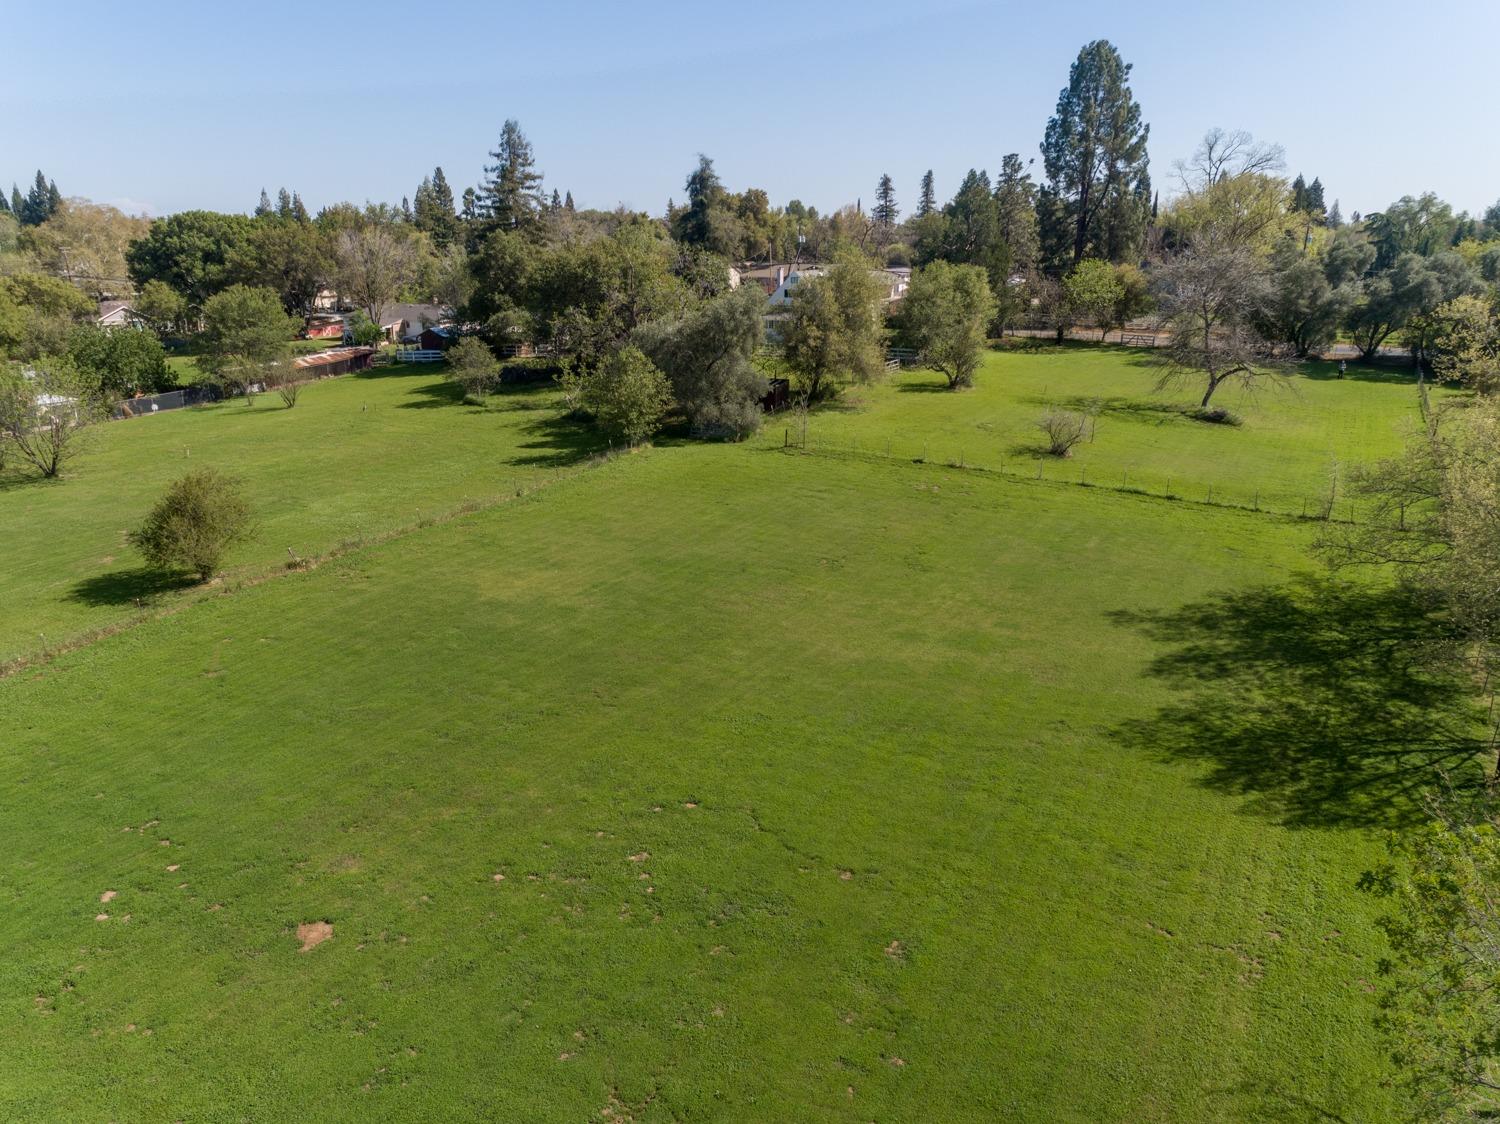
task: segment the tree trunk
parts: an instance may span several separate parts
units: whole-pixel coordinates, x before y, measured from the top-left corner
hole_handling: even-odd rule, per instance
[[[1206,409],[1219,383],[1220,379],[1210,375],[1208,385],[1200,403],[1200,409]]]

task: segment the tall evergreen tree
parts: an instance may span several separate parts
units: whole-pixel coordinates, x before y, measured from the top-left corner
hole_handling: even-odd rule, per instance
[[[478,198],[476,190],[472,186],[464,189],[462,200],[461,218],[467,222],[474,222],[478,217]]]
[[[10,210],[16,217],[18,221],[24,221],[22,217],[24,213],[25,202],[19,190],[18,186],[13,183],[10,199]]]
[[[554,187],[549,204],[549,209],[552,213],[556,213],[561,210],[563,205],[560,192]]]
[[[1019,154],[1011,153],[1003,157],[1001,170],[997,176],[994,190],[999,236],[1009,249],[1011,270],[1028,270],[1036,266],[1039,251],[1036,189]]]
[[[543,206],[542,175],[536,171],[532,147],[515,119],[507,119],[504,123],[497,148],[488,154],[493,162],[485,166],[486,180],[480,185],[477,202],[480,212],[493,226],[505,229],[517,229],[531,225],[536,219]]]
[[[564,209],[571,213],[575,211],[575,206],[571,191],[567,191],[565,194],[564,203]]]
[[[1149,126],[1142,122],[1140,109],[1127,82],[1131,68],[1108,41],[1099,40],[1086,44],[1071,67],[1068,86],[1060,94],[1054,116],[1049,121],[1041,148],[1050,188],[1066,206],[1072,229],[1072,259],[1075,264],[1089,252],[1113,245],[1118,253],[1132,226],[1144,230],[1144,213],[1150,206],[1147,145]]]
[[[274,208],[270,198],[265,188],[261,188],[259,201],[254,210],[254,216],[258,218],[262,217],[266,217],[274,214]]]
[[[727,194],[714,168],[712,159],[700,153],[698,165],[684,182],[689,205],[676,216],[677,235],[681,241],[699,245],[707,244],[711,234],[710,213],[725,202]]]
[[[284,219],[291,219],[293,215],[292,197],[289,191],[283,185],[278,192],[276,210],[277,216]]]
[[[54,181],[50,182],[45,178],[42,172],[37,170],[34,182],[16,212],[17,217],[22,225],[34,226],[41,225],[57,210],[61,202],[61,196]],[[17,201],[18,192],[14,192],[12,200],[13,207]]]
[[[1306,193],[1306,210],[1320,220],[1326,216],[1326,209],[1323,186],[1319,178],[1315,178],[1307,188]]]
[[[1290,206],[1292,211],[1299,214],[1307,211],[1307,187],[1303,176],[1299,173],[1292,182],[1290,190],[1291,195]]]
[[[0,214],[10,214],[11,210],[10,203],[2,191],[0,191]]]
[[[453,193],[439,165],[430,177],[424,177],[416,190],[413,204],[415,226],[428,233],[439,248],[446,248],[458,237],[459,219],[455,212]]]
[[[879,226],[888,229],[894,226],[899,215],[899,208],[896,201],[892,178],[887,174],[882,174],[878,182],[876,204],[872,212],[872,217]]]
[[[936,204],[933,173],[930,168],[921,178],[919,201],[915,217],[922,218],[936,211]]]
[[[1327,226],[1332,229],[1337,229],[1343,226],[1343,220],[1339,202],[1336,198],[1328,213],[1326,221]]]

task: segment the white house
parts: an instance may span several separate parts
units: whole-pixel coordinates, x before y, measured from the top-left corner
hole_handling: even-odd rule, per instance
[[[107,329],[120,328],[128,328],[139,329],[147,326],[145,320],[129,306],[128,302],[117,300],[99,301],[96,323],[99,327]]]

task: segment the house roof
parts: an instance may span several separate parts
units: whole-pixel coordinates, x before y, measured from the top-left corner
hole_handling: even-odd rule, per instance
[[[448,310],[441,305],[418,303],[398,303],[383,306],[379,320],[380,327],[384,327],[405,321],[413,323],[437,324],[450,318]]]
[[[99,302],[98,306],[97,319],[103,320],[122,311],[134,313],[128,302],[120,300],[104,300]]]

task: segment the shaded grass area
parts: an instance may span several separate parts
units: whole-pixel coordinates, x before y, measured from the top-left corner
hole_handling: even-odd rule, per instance
[[[1160,370],[1151,351],[1107,346],[1034,342],[989,353],[972,390],[949,392],[941,375],[923,370],[904,371],[884,383],[849,390],[837,407],[815,410],[808,428],[809,444],[1028,474],[1040,463],[1046,475],[1203,500],[1212,486],[1215,502],[1273,509],[1287,515],[1322,509],[1335,468],[1341,477],[1351,464],[1393,454],[1419,416],[1414,377],[1406,371],[1350,365],[1348,379],[1337,379],[1337,363],[1306,363],[1285,385],[1248,393],[1232,385],[1220,389],[1212,404],[1228,408],[1244,422],[1237,426],[1213,425],[1189,416],[1203,391],[1190,385],[1158,394],[1152,389]],[[1047,457],[1035,423],[1051,407],[1098,413],[1095,435],[1064,460]],[[788,415],[773,420],[762,440],[778,444],[801,435]]]
[[[119,635],[0,684],[0,804],[14,858],[2,875],[0,1020],[12,1051],[0,1114],[23,1119],[557,1119],[1100,1120],[1364,1120],[1390,1117],[1367,1024],[1376,942],[1352,883],[1373,856],[1374,797],[1400,789],[1407,762],[1360,745],[1354,786],[1348,737],[1430,706],[1460,716],[1437,679],[1402,661],[1412,620],[1404,606],[1298,583],[1305,531],[1264,517],[942,471],[718,446],[628,456],[512,505],[425,530]],[[1360,815],[1336,816],[1322,773],[1371,794]],[[334,939],[301,954],[297,925],[328,921]],[[1285,723],[1256,734],[1279,698],[1312,734]]]
[[[580,463],[602,446],[588,429],[557,417],[555,394],[547,388],[507,388],[479,408],[462,405],[437,371],[389,368],[310,384],[291,411],[272,395],[109,423],[88,434],[89,447],[61,481],[36,481],[15,467],[0,474],[0,661],[119,619],[139,602],[159,599],[172,586],[146,577],[125,539],[170,482],[194,467],[213,466],[241,479],[254,513],[257,535],[227,559],[232,576],[252,574],[476,501],[491,499],[534,484],[550,471]]]

